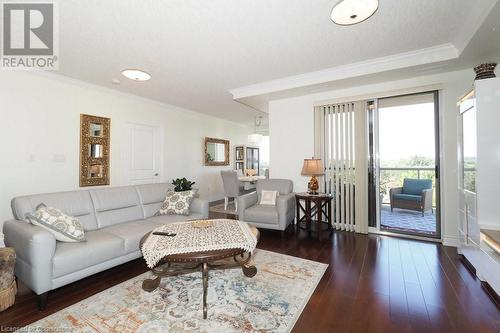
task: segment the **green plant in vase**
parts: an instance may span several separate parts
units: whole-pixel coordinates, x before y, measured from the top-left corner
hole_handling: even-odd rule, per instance
[[[172,185],[174,185],[174,191],[177,192],[187,191],[192,189],[192,186],[196,183],[194,182],[189,181],[185,178],[177,178],[172,181]]]

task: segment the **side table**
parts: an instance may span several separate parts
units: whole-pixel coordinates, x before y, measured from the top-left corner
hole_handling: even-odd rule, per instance
[[[332,223],[331,208],[333,197],[331,194],[321,193],[315,195],[303,192],[305,193],[296,193],[296,218],[298,227],[305,230],[316,231],[326,230],[333,231]],[[316,230],[311,229],[312,223],[316,223]],[[327,219],[323,222],[323,215]],[[327,229],[321,227],[327,225]],[[304,215],[301,217],[301,212]]]

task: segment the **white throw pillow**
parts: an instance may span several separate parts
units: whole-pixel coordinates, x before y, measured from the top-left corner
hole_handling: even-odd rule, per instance
[[[197,190],[190,190],[178,192],[174,192],[173,190],[167,190],[166,198],[156,215],[190,215],[189,207],[193,199],[197,192]]]
[[[77,218],[65,214],[57,208],[49,207],[42,203],[36,207],[36,211],[31,213],[26,214],[26,218],[34,225],[40,226],[53,234],[58,241],[67,242],[78,242],[85,241],[85,236],[83,227]]]
[[[266,190],[262,190],[261,193],[261,197],[260,204],[263,205],[276,205],[276,199],[279,194],[279,192],[277,191]]]

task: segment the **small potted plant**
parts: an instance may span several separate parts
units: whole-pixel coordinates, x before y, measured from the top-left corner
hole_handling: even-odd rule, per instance
[[[194,182],[188,181],[185,177],[183,178],[179,178],[175,179],[172,181],[172,185],[174,185],[174,191],[176,192],[180,192],[185,191],[192,190],[192,186],[196,183]]]

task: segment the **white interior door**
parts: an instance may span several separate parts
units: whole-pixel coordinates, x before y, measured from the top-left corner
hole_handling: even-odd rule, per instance
[[[128,142],[128,146],[125,150],[125,164],[126,168],[125,172],[127,176],[129,185],[161,182],[162,159],[161,152],[161,127],[141,124],[129,123],[126,126],[126,142]]]

